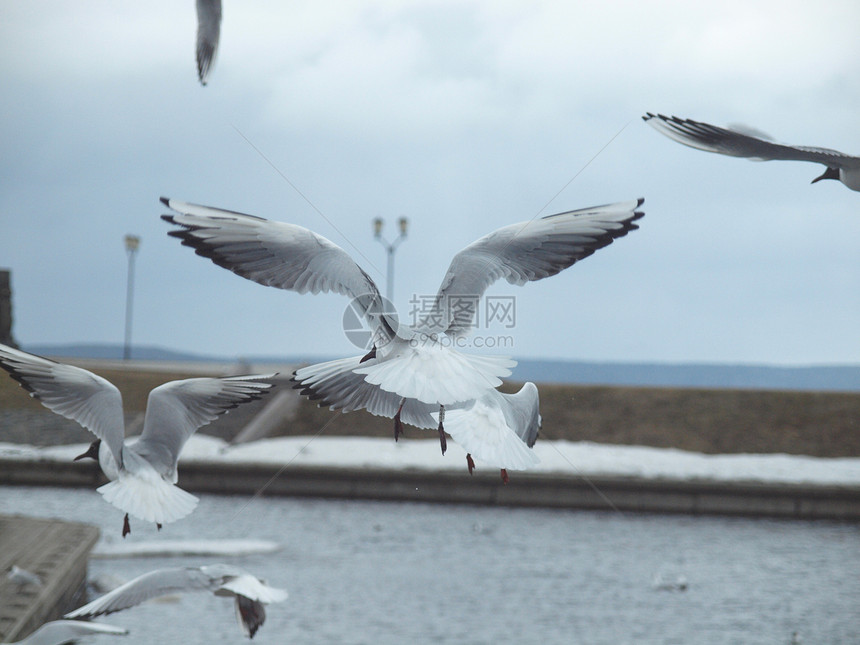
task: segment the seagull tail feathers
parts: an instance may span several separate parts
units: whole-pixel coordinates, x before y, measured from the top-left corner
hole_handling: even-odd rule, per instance
[[[193,511],[199,500],[177,486],[168,482],[154,471],[144,476],[128,473],[121,473],[118,479],[110,482],[97,489],[107,502],[136,518],[145,521],[166,524],[185,517]]]

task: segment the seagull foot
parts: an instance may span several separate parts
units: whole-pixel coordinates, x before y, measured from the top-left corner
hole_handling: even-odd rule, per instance
[[[443,421],[444,423],[445,412],[444,405],[440,405],[438,430],[440,439],[441,451],[444,456],[447,449],[447,441],[444,430]]]
[[[467,453],[466,460],[467,458],[467,464],[468,470],[470,475],[472,475],[475,467],[475,464],[472,457],[470,453]]]
[[[501,470],[500,468],[500,473],[503,484],[508,484],[509,482],[509,477],[506,469],[502,468]]]
[[[156,523],[157,529],[159,532],[162,528],[162,524],[160,523]]]
[[[131,533],[130,525],[129,520],[128,514],[126,514],[123,522],[122,537],[124,538]]]
[[[403,398],[394,417],[394,434],[395,442],[397,442],[401,434],[403,434],[403,427],[400,416],[404,404],[406,399]]]

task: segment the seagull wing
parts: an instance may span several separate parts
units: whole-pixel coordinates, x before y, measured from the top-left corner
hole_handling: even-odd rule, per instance
[[[46,407],[57,414],[76,421],[108,445],[117,464],[122,464],[122,453],[124,433],[124,423],[121,394],[115,386],[105,379],[87,370],[27,353],[4,345],[0,345],[0,366]]]
[[[17,645],[59,645],[75,641],[79,638],[99,634],[127,635],[129,630],[101,623],[72,620],[56,620],[44,624],[37,630],[21,641],[17,641]]]
[[[200,591],[215,591],[220,587],[222,580],[209,575],[199,568],[166,568],[152,571],[133,579],[110,592],[65,615],[66,618],[83,618],[108,614],[130,608],[150,599],[170,594]]]
[[[526,382],[518,392],[513,394],[499,393],[501,410],[509,426],[529,448],[533,447],[537,439],[541,423],[541,418],[539,412],[539,395],[537,387],[531,382]]]
[[[206,85],[208,76],[211,70],[218,47],[222,14],[221,0],[196,0],[198,23],[196,56],[199,79],[202,85]]]
[[[737,129],[724,128],[701,122],[658,114],[647,113],[642,119],[663,134],[682,144],[698,149],[710,152],[762,161],[771,160],[790,160],[816,162],[832,167],[860,168],[860,158],[830,149],[814,147],[784,145],[755,136],[750,132],[742,132]]]
[[[390,339],[395,332],[384,312],[382,299],[374,282],[343,249],[325,238],[303,227],[281,222],[275,222],[254,216],[162,198],[162,202],[180,214],[162,215],[162,219],[181,228],[168,233],[203,256],[243,277],[263,285],[304,293],[334,292],[351,297],[357,311],[377,330]]]
[[[377,416],[393,418],[398,411],[403,397],[395,393],[383,390],[379,385],[367,382],[363,373],[354,373],[355,368],[376,364],[376,358],[363,361],[362,357],[351,357],[308,366],[295,371],[293,379],[295,389],[302,388],[300,393],[317,402],[320,407],[328,406],[333,410],[340,410],[347,412],[364,409]],[[438,410],[438,405],[423,403],[415,399],[406,399],[401,410],[400,418],[405,423],[422,428],[435,428],[438,424],[429,413]]]
[[[139,441],[128,448],[145,457],[161,474],[172,474],[175,470],[179,455],[188,438],[200,427],[212,421],[218,416],[241,404],[259,399],[274,386],[265,379],[272,379],[276,374],[216,378],[194,378],[169,382],[154,389],[149,394],[143,430]]]
[[[520,285],[554,275],[638,227],[634,222],[645,214],[636,210],[645,200],[640,199],[625,202],[560,213],[504,227],[477,240],[455,255],[443,280],[431,310],[416,328],[421,332],[430,333],[443,331],[450,336],[465,336],[471,330],[479,300],[489,286],[503,277],[511,284]]]

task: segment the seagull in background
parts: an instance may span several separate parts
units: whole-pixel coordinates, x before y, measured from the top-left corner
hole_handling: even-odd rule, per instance
[[[212,421],[219,415],[241,404],[258,399],[274,386],[266,381],[277,374],[210,378],[194,378],[169,382],[155,388],[149,394],[142,435],[136,441],[125,445],[122,400],[119,390],[107,380],[85,369],[57,362],[0,344],[0,366],[51,411],[77,422],[97,437],[88,450],[74,460],[90,457],[97,460],[103,472],[111,481],[97,489],[107,502],[124,511],[123,538],[130,532],[129,514],[145,521],[155,522],[157,526],[180,519],[193,511],[199,499],[175,485],[178,480],[177,465],[180,453],[188,438],[200,427]]]
[[[213,65],[219,42],[222,13],[221,0],[196,0],[196,5],[198,21],[196,56],[198,75],[201,84],[205,87],[210,72]]]
[[[287,591],[269,586],[266,582],[237,567],[224,564],[214,564],[209,566],[159,569],[142,575],[64,616],[68,618],[86,618],[108,614],[130,608],[150,599],[170,594],[199,591],[211,591],[217,596],[235,597],[236,617],[246,636],[252,638],[264,622],[266,617],[264,605],[287,600]]]
[[[8,572],[6,577],[17,586],[22,587],[29,585],[40,587],[42,586],[42,579],[37,575],[27,570],[21,568],[13,564]]]
[[[447,447],[443,424],[447,407],[477,399],[501,384],[501,376],[509,376],[516,362],[509,358],[463,354],[454,348],[457,340],[468,335],[474,327],[478,301],[488,287],[501,278],[518,285],[552,276],[635,229],[643,213],[637,210],[643,199],[560,213],[504,227],[477,240],[454,256],[429,312],[413,326],[400,325],[385,309],[383,299],[369,275],[342,249],[325,238],[299,226],[220,209],[163,198],[162,202],[178,214],[162,215],[162,219],[181,228],[168,233],[213,262],[259,284],[305,293],[335,292],[352,297],[352,307],[361,313],[373,332],[373,346],[366,355],[343,360],[339,369],[361,375],[366,382],[399,397],[394,416],[396,439],[400,430],[403,410],[411,399],[431,405],[438,414],[438,432],[443,455]],[[299,378],[304,382],[319,369],[331,370],[332,362],[304,368]]]
[[[508,482],[508,470],[524,470],[540,461],[531,449],[536,441],[540,427],[538,387],[527,381],[516,394],[502,393],[495,389],[488,390],[477,399],[454,405],[447,410],[445,431],[467,451],[467,465],[470,475],[475,467],[473,456],[501,470],[502,481]],[[364,409],[374,415],[392,418],[399,412],[401,423],[396,426],[395,441],[402,432],[402,422],[420,428],[436,428],[440,418],[435,406],[411,398],[403,402],[399,395],[386,391],[364,379],[364,375],[353,371],[361,365],[361,357],[349,357],[298,369],[293,375],[294,387],[321,407],[348,412]]]
[[[737,157],[745,157],[755,161],[782,160],[806,161],[823,164],[827,167],[823,174],[813,179],[811,184],[827,178],[839,180],[851,190],[860,191],[860,157],[825,148],[786,145],[773,142],[766,134],[740,126],[734,126],[730,129],[692,120],[649,113],[641,118],[661,133],[687,146],[706,151]]]
[[[128,630],[101,623],[72,620],[58,620],[45,623],[34,632],[22,640],[0,645],[63,645],[75,642],[82,637],[101,634],[124,635],[128,634]]]

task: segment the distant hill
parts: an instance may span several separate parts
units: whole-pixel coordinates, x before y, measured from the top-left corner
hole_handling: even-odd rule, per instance
[[[510,380],[563,384],[754,389],[860,392],[860,365],[787,366],[709,364],[631,363],[566,361],[521,359]],[[151,346],[134,346],[131,358],[139,360],[213,362],[229,362],[240,359],[256,364],[275,363],[301,363],[328,360],[334,357],[304,356],[279,357],[273,356],[254,356],[232,357],[199,355]],[[23,347],[27,351],[46,356],[108,359],[122,359],[123,345],[97,344],[76,344],[72,345],[34,345]]]

